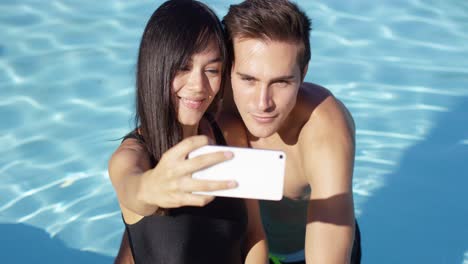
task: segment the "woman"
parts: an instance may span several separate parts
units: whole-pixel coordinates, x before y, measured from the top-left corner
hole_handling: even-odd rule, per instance
[[[236,187],[235,181],[204,181],[192,179],[191,174],[196,171],[231,158],[232,153],[214,153],[187,160],[187,156],[190,151],[207,144],[211,141],[221,145],[226,144],[219,128],[209,112],[217,108],[227,67],[227,57],[223,33],[219,19],[207,6],[196,1],[179,0],[165,2],[153,14],[147,24],[140,44],[137,67],[136,130],[126,137],[109,162],[109,174],[118,197],[133,258],[136,263],[243,263],[265,263],[267,259],[267,249],[256,203],[237,199],[196,195],[191,192],[217,190]]]

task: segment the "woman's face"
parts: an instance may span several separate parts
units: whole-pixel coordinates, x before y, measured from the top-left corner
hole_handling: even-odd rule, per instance
[[[222,74],[221,75],[222,64],[218,46],[215,41],[211,41],[207,48],[202,52],[194,54],[186,65],[182,65],[176,74],[172,84],[173,98],[177,113],[179,122],[183,125],[193,126],[198,124],[198,123],[220,89]]]

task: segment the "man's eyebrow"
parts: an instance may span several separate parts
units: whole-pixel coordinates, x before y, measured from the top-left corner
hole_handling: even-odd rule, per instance
[[[271,83],[279,81],[285,81],[292,80],[296,77],[293,75],[286,75],[282,76],[279,76],[274,78],[269,82]],[[246,78],[255,80],[259,80],[258,79],[250,75],[238,72],[235,73],[240,76],[242,78]]]
[[[240,76],[242,78],[246,78],[255,80],[259,80],[258,79],[250,75],[238,72],[235,73]]]
[[[293,75],[284,75],[286,76],[281,76],[273,78],[270,82],[274,82],[287,80],[291,80],[295,78],[295,76]]]

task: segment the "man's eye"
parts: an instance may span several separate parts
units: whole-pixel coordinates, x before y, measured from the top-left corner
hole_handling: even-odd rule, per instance
[[[245,81],[250,82],[254,81],[254,78],[248,77],[242,77],[241,80]]]
[[[289,83],[289,82],[282,80],[278,80],[280,81],[277,81],[274,83],[276,86],[283,87],[287,86]]]

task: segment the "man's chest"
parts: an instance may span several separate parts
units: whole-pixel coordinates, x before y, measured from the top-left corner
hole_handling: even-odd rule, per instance
[[[310,195],[311,189],[307,177],[302,157],[298,151],[285,151],[287,156],[286,165],[285,175],[284,186],[283,192],[285,197],[292,199],[304,199],[308,200]]]
[[[259,144],[251,146],[255,148],[272,149],[281,150],[285,152],[287,158],[286,159],[285,177],[284,184],[284,196],[290,199],[296,200],[297,199],[309,199],[311,189],[309,185],[308,179],[305,169],[306,167],[304,163],[304,155],[301,151],[297,146],[290,146],[285,144],[269,145],[262,145]]]

